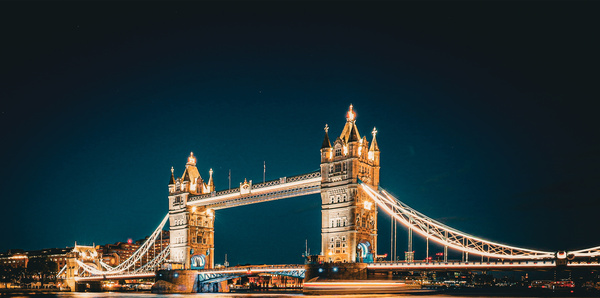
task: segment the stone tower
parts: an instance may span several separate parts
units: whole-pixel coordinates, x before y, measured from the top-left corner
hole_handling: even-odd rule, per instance
[[[184,172],[181,178],[175,179],[172,168],[171,170],[172,174],[169,184],[169,211],[170,233],[170,262],[173,269],[204,269],[213,268],[214,264],[214,224],[215,216],[214,211],[202,206],[187,206],[188,197],[213,192],[214,186],[212,175],[213,173],[212,169],[209,171],[210,177],[206,184],[202,178],[196,166],[196,159],[192,152],[188,158]]]
[[[356,123],[356,115],[351,104],[346,116],[346,123],[340,136],[331,144],[328,134],[328,125],[325,126],[325,135],[321,150],[321,170],[322,178],[321,187],[322,209],[322,253],[325,261],[342,262],[372,262],[375,258],[377,246],[377,205],[358,186],[359,180],[377,189],[379,183],[380,153],[375,136],[377,131],[373,129],[373,137],[370,147],[366,137],[361,138]]]

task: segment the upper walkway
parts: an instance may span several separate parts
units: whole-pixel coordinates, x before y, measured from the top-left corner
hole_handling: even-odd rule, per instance
[[[194,206],[205,206],[209,208],[217,210],[262,202],[275,200],[298,196],[320,193],[321,173],[318,171],[310,173],[289,177],[284,177],[262,183],[252,185],[251,181],[243,184],[238,188],[236,188],[189,197],[187,205]]]

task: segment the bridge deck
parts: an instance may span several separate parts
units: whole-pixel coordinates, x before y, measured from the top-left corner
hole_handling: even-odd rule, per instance
[[[321,172],[313,172],[311,173],[290,177],[283,177],[279,179],[253,185],[246,190],[241,187],[212,193],[189,197],[187,205],[194,206],[206,206],[212,209],[222,209],[268,201],[306,195],[320,193]]]
[[[538,260],[534,261],[515,261],[493,262],[462,262],[458,261],[440,262],[387,262],[371,263],[367,265],[367,269],[371,271],[395,271],[430,270],[434,271],[459,270],[547,270],[558,267],[555,260]],[[201,275],[233,275],[240,276],[261,273],[281,274],[285,272],[297,272],[298,277],[302,276],[305,269],[305,265],[266,265],[262,266],[234,267],[214,269],[195,270]],[[111,275],[101,275],[86,277],[77,277],[76,282],[87,281],[117,279],[128,279],[155,278],[155,272],[145,273],[131,273]],[[591,262],[583,261],[568,261],[566,267],[571,269],[582,268],[591,268],[596,269],[600,268],[600,262],[595,261]]]

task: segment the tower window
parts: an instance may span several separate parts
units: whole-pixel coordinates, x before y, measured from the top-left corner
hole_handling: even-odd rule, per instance
[[[335,151],[335,156],[341,156],[342,154],[342,150],[341,148],[337,148]]]
[[[340,172],[341,170],[341,164],[339,163],[337,164],[335,164],[335,172]]]

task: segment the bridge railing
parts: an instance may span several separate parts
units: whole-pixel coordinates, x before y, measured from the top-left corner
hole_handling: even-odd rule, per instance
[[[517,261],[488,261],[490,262],[482,261],[484,262],[478,261],[473,262],[471,261],[451,261],[445,262],[441,261],[423,262],[404,262],[386,261],[374,263],[370,263],[368,267],[373,267],[393,265],[414,266],[435,266],[458,265],[470,265],[474,266],[497,265],[532,265],[532,266],[549,264],[547,265],[554,265],[556,262],[553,260],[532,260],[526,261],[521,260]]]
[[[278,179],[268,181],[261,183],[253,184],[251,189],[253,190],[290,183],[295,182],[307,180],[315,178],[321,177],[321,172],[319,171],[288,177],[282,177]],[[188,202],[198,201],[199,200],[231,194],[240,193],[239,187],[229,189],[200,195],[192,196],[188,197]]]
[[[295,270],[300,269],[304,269],[304,265],[259,265],[257,266],[246,266],[234,267],[230,267],[215,269],[200,269],[197,271],[202,272],[213,272],[218,271],[222,272],[231,271],[243,271],[270,270],[293,269]]]

